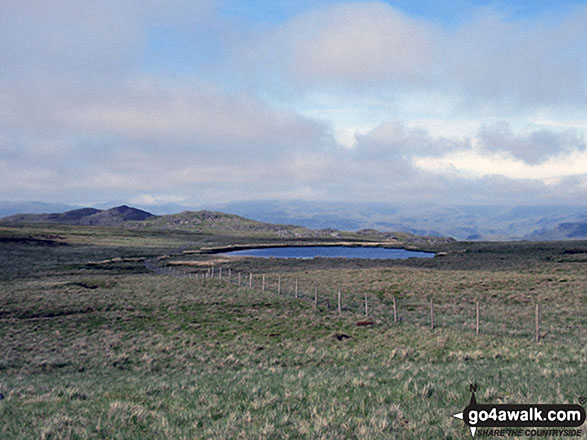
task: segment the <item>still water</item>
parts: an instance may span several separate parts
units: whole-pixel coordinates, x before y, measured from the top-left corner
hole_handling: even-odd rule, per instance
[[[348,258],[371,259],[404,259],[416,257],[419,258],[429,258],[434,257],[435,253],[376,247],[360,247],[338,246],[309,246],[305,247],[286,247],[264,248],[250,249],[227,252],[224,254],[233,255],[262,257],[310,259],[316,257],[331,258]]]

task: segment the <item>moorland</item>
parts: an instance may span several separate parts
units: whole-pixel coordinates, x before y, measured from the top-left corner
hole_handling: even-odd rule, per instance
[[[369,231],[358,233],[265,226],[230,217],[202,213],[169,219],[153,218],[108,226],[8,220],[0,224],[0,438],[12,439],[266,438],[365,439],[457,439],[470,437],[467,427],[451,415],[463,410],[470,398],[469,384],[477,383],[477,401],[492,403],[575,403],[587,393],[587,241],[542,242],[465,242]],[[397,260],[227,258],[214,250],[236,245],[330,243],[343,241],[357,244],[375,242],[438,253],[436,258]],[[540,311],[539,339],[537,343],[535,315],[537,303]],[[476,303],[480,308],[479,333],[476,329]],[[340,314],[337,307],[337,292],[343,297]],[[430,307],[434,309],[434,327],[430,326]],[[368,317],[363,306],[368,298]]]

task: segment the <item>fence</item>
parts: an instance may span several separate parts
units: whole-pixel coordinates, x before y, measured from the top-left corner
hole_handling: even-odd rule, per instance
[[[413,324],[433,330],[437,328],[451,328],[476,334],[485,334],[508,337],[520,337],[532,339],[536,342],[543,340],[562,340],[585,336],[585,310],[572,310],[558,304],[538,305],[540,304],[511,305],[479,300],[456,303],[437,303],[433,301],[423,302],[404,300],[394,296],[390,296],[349,293],[313,282],[304,281],[295,276],[285,277],[279,274],[261,274],[233,272],[231,268],[212,266],[202,271],[188,271],[170,267],[160,267],[152,260],[145,260],[145,267],[158,274],[176,277],[204,280],[219,280],[235,286],[269,292],[311,302],[315,308],[327,312],[342,314],[354,314],[361,319],[360,323],[367,326],[374,319],[388,325],[403,323]]]

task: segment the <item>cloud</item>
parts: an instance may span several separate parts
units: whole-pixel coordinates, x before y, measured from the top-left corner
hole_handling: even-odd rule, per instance
[[[555,156],[571,153],[575,151],[584,151],[586,147],[585,138],[572,130],[557,132],[546,130],[535,131],[526,135],[517,135],[513,133],[510,124],[502,121],[488,126],[483,126],[478,133],[478,147],[489,152],[505,152],[510,154],[514,157],[532,165],[540,164]]]
[[[429,63],[432,52],[431,34],[422,24],[405,16],[396,10],[382,3],[355,4],[351,3],[338,5],[296,18],[287,27],[284,32],[291,42],[292,59],[291,66],[298,78],[316,78],[320,80],[330,80],[334,78],[346,82],[381,80],[385,81],[395,77],[408,82],[418,76],[423,68]]]
[[[49,199],[65,201],[126,199],[148,204],[180,201],[193,204],[268,197],[374,200],[476,201],[585,200],[585,176],[568,177],[568,173],[521,179],[499,167],[523,160],[526,178],[539,166],[562,170],[568,158],[585,151],[585,135],[572,131],[536,130],[527,134],[519,129],[527,113],[548,120],[562,107],[578,121],[583,113],[574,111],[585,98],[585,7],[566,18],[515,20],[493,13],[450,27],[414,18],[383,2],[338,2],[299,11],[297,15],[261,27],[223,16],[216,1],[102,1],[3,2],[0,18],[0,165],[0,197],[11,199]],[[460,126],[459,112],[467,112],[469,127],[478,127],[487,116],[508,121],[453,135]],[[451,121],[450,135],[440,136],[419,120]],[[351,149],[337,144],[331,135],[337,129],[356,139]],[[463,163],[472,158],[492,165],[482,172],[469,172]],[[325,97],[323,108],[307,97],[311,95]],[[422,167],[423,160],[443,167]],[[451,161],[461,153],[464,161]]]
[[[54,0],[39,2],[24,0],[16,2],[2,2],[3,12],[0,16],[0,49],[4,67],[0,76],[5,81],[19,83],[24,78],[38,86],[43,86],[45,81],[51,81],[54,75],[59,75],[62,81],[66,81],[73,87],[93,79],[105,78],[112,79],[118,77],[130,68],[140,50],[141,22],[122,3],[110,0],[106,0],[102,2]]]
[[[256,38],[252,47],[243,57],[253,64],[262,59],[271,64],[291,79],[301,84],[329,83],[338,82],[349,86],[385,82],[394,79],[410,82],[414,81],[429,64],[433,55],[433,35],[425,24],[404,15],[396,9],[380,2],[362,3],[341,3],[315,9],[294,17],[279,27]]]
[[[364,135],[357,135],[357,142],[356,149],[358,154],[364,157],[369,156],[381,159],[385,157],[395,157],[407,159],[420,156],[441,156],[459,150],[471,149],[470,143],[466,140],[432,136],[422,127],[408,127],[400,122],[392,121],[382,124]]]
[[[248,148],[259,154],[273,154],[286,147],[310,148],[311,143],[323,136],[324,125],[286,111],[272,109],[251,95],[230,95],[209,84],[196,82],[174,83],[146,79],[116,90],[107,91],[91,100],[49,93],[41,97],[35,91],[23,94],[10,93],[8,89],[0,106],[0,113],[8,115],[0,123],[6,131],[55,136],[60,135],[120,140],[121,146],[141,142],[146,145],[164,143],[170,147],[182,145],[221,155],[223,149],[233,154]]]
[[[543,17],[524,20],[511,20],[492,9],[481,9],[474,19],[453,31],[445,31],[440,38],[439,48],[445,55],[439,66],[445,85],[460,93],[464,102],[485,108],[489,105],[512,106],[575,105],[583,105],[586,96],[585,48],[587,44],[587,8],[577,8],[568,17],[550,20]]]
[[[339,93],[346,93],[344,88],[356,89],[377,95],[385,94],[395,100],[414,93],[450,96],[463,110],[483,112],[525,108],[540,108],[546,105],[583,107],[587,94],[586,83],[587,7],[576,7],[567,15],[554,17],[536,16],[525,20],[513,19],[492,8],[480,8],[474,16],[458,25],[443,27],[430,20],[414,19],[387,3],[374,2],[337,3],[302,13],[251,39],[249,51],[238,43],[238,56],[249,66],[262,64],[264,73],[271,69],[272,74],[307,90],[327,87]]]

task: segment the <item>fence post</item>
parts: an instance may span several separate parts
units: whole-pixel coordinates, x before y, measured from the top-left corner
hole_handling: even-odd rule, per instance
[[[536,331],[535,338],[535,342],[538,343],[540,339],[540,321],[539,304],[537,303],[535,307],[535,323]]]
[[[298,298],[298,280],[296,277],[295,288],[295,298]]]
[[[219,267],[219,280],[222,280],[222,267]]]
[[[242,273],[238,272],[238,285],[240,288],[241,284],[241,274]]]
[[[231,268],[229,268],[228,271],[228,282],[230,285],[231,279]]]
[[[314,302],[314,306],[317,307],[318,301],[318,286],[319,285],[315,284],[315,291]]]
[[[364,296],[364,301],[365,315],[366,317],[370,316],[368,314],[368,306],[367,295],[365,291]]]
[[[281,291],[281,278],[279,274],[278,279],[277,294],[279,295]]]
[[[480,312],[480,307],[479,300],[477,300],[476,303],[476,334],[479,334],[479,330]]]
[[[434,312],[433,303],[431,299],[430,304],[430,318],[431,322],[430,324],[430,328],[432,331],[435,327],[434,322]]]
[[[265,274],[263,274],[262,277],[262,291],[266,290],[265,289]]]
[[[394,295],[393,298],[393,311],[394,323],[398,322],[397,321],[397,314],[396,303],[396,299]]]
[[[340,316],[342,312],[341,311],[341,292],[342,291],[338,290],[338,313]]]
[[[211,270],[211,277],[213,280],[214,276],[214,265],[212,265]]]

